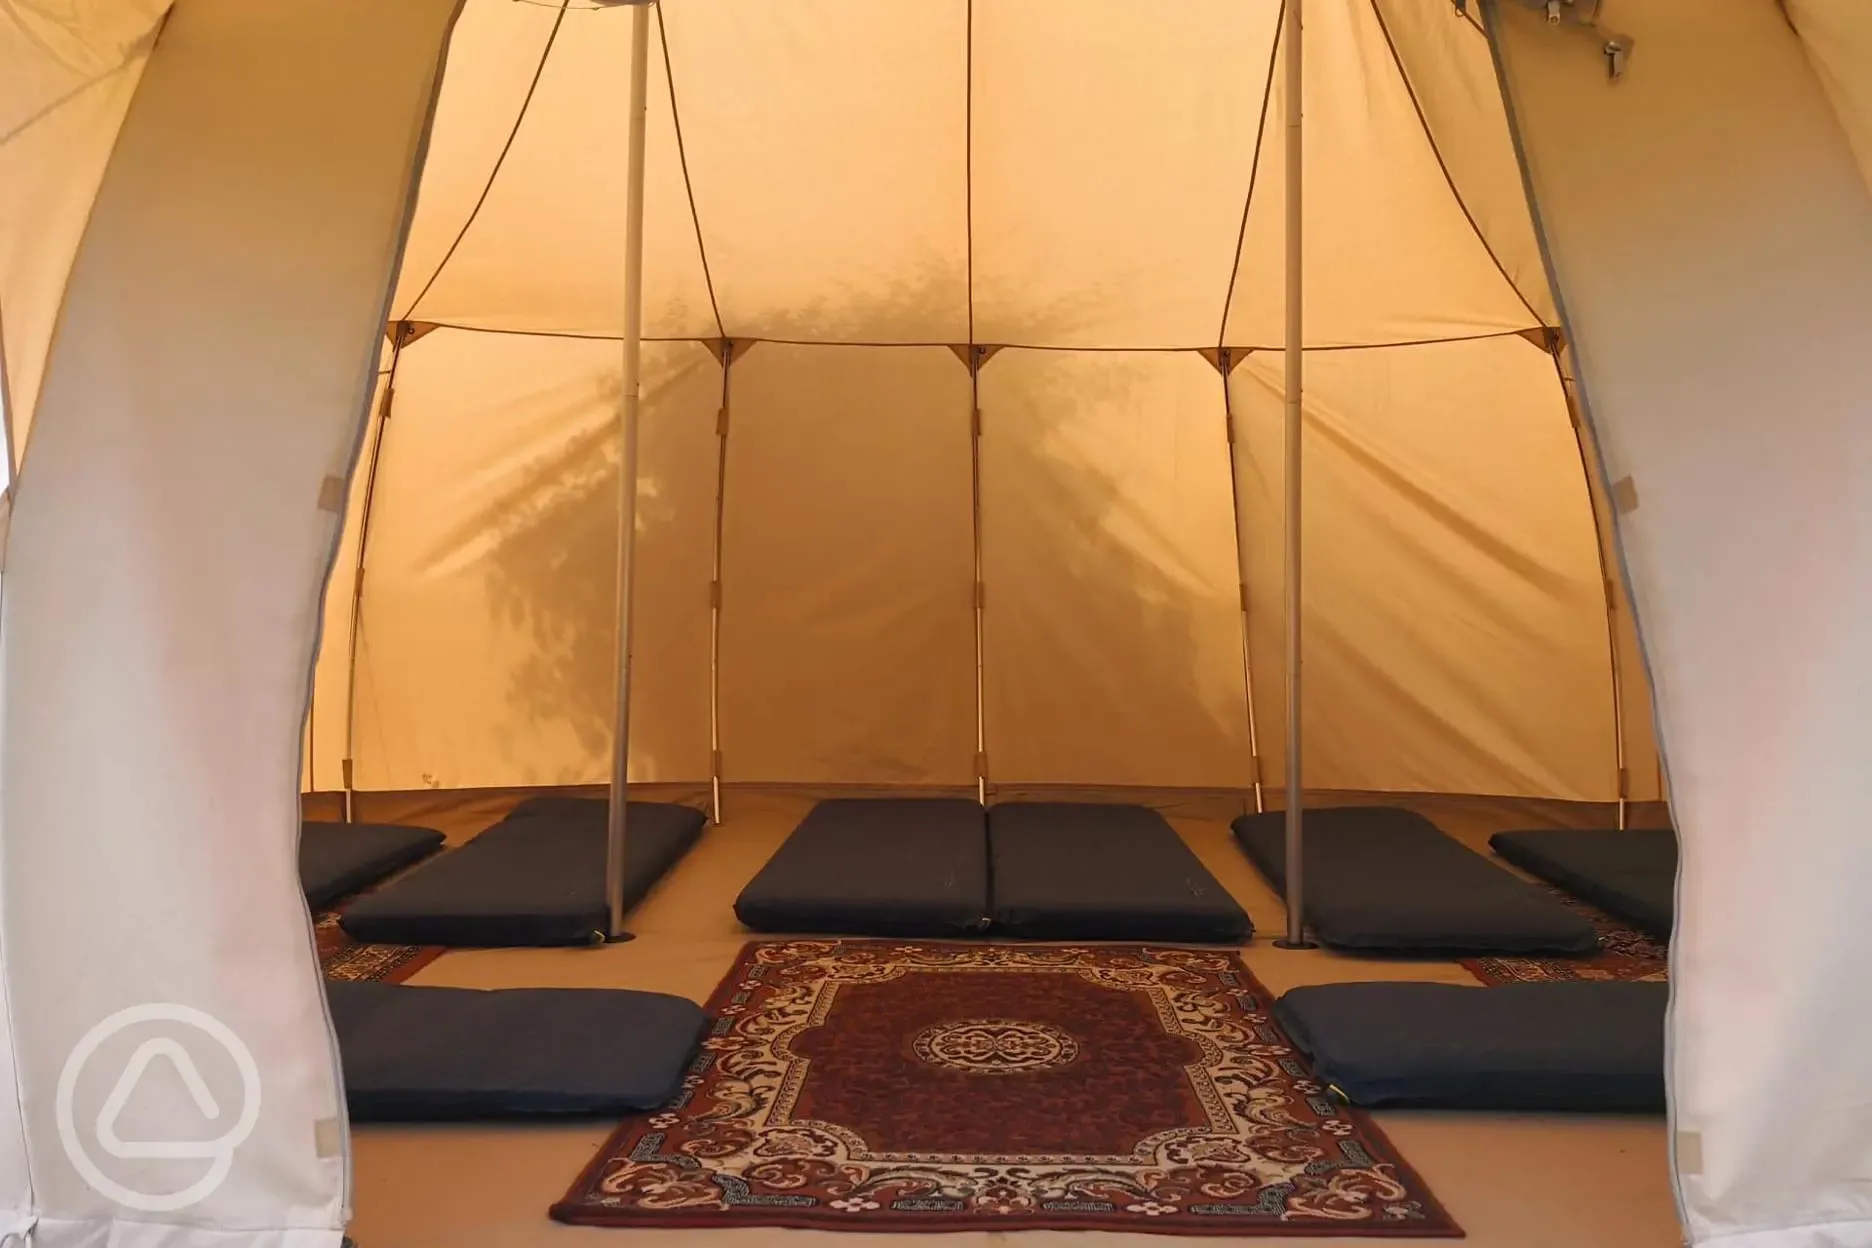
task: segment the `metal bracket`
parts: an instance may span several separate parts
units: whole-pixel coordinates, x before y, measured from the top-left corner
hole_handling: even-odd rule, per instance
[[[1525,7],[1543,12],[1548,25],[1571,27],[1599,37],[1609,81],[1616,83],[1622,80],[1635,41],[1630,37],[1602,28],[1600,22],[1606,0],[1513,0]],[[1469,11],[1469,0],[1452,0],[1456,13],[1466,17]]]

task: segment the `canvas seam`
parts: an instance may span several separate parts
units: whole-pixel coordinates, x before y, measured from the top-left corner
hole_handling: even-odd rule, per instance
[[[654,7],[671,111],[673,132],[705,284],[718,333],[723,339],[727,336],[707,255],[695,192],[690,172],[674,81],[673,61],[670,52],[665,15],[661,4]]]
[[[453,240],[422,289],[410,303],[402,319],[410,319],[414,317],[423,299],[427,297],[464,240],[486,202],[523,125],[563,23],[569,0],[561,0],[532,77],[508,135],[490,170],[486,181],[477,199]]]
[[[1545,322],[1507,271],[1495,249],[1479,225],[1457,186],[1425,114],[1410,75],[1403,62],[1377,0],[1370,0],[1371,10],[1386,44],[1392,62],[1409,99],[1427,145],[1437,163],[1446,185],[1472,231],[1498,273],[1536,325],[1544,326]]]
[[[1240,268],[1254,192],[1257,186],[1275,72],[1278,65],[1285,25],[1284,19],[1287,0],[1283,1],[1275,16],[1275,34],[1272,42],[1264,84],[1248,183],[1218,329],[1216,346],[1218,350],[1227,345],[1227,330]]]

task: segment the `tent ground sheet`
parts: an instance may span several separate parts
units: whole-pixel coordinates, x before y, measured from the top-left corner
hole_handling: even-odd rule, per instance
[[[1668,1164],[1669,1129],[1660,1115],[1374,1112],[1386,1135],[1466,1233],[1464,1248],[1681,1248]],[[353,1131],[353,1236],[367,1248],[562,1248],[604,1233],[556,1224],[547,1213],[619,1124],[617,1119],[569,1118],[561,1120],[359,1125]],[[723,819],[631,914],[632,941],[582,948],[453,950],[416,974],[412,984],[463,987],[618,987],[677,994],[700,1004],[737,965],[750,938],[732,911],[734,897],[810,811],[814,798],[794,792],[751,794],[726,790]],[[1239,956],[1263,987],[1276,994],[1304,984],[1380,979],[1472,984],[1474,978],[1453,960],[1354,959],[1325,949],[1295,953],[1261,940],[1239,950]],[[1197,813],[1182,808],[1168,815],[1185,842],[1257,919],[1279,914],[1279,899],[1234,844],[1224,806]],[[511,797],[442,794],[375,799],[360,806],[361,819],[427,824],[464,839],[503,814]],[[1485,855],[1488,834],[1503,829],[1561,825],[1579,812],[1494,800],[1482,806],[1439,798],[1424,809],[1446,831]],[[1048,1235],[1008,1237],[984,1220],[977,1232],[953,1231],[927,1248],[1043,1248]],[[789,1231],[783,1248],[853,1248],[858,1238],[829,1217],[818,1229]],[[1161,1214],[1100,1238],[1099,1248],[1165,1248]],[[738,1248],[750,1235],[726,1228],[661,1232],[682,1237],[680,1248]],[[1327,1235],[1313,1244],[1353,1244],[1358,1240]],[[1086,801],[1085,793],[1033,796]]]

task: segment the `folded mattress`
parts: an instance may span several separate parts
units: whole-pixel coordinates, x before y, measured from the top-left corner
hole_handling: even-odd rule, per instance
[[[523,803],[499,824],[351,905],[339,919],[344,932],[360,941],[455,947],[584,944],[601,938],[608,925],[605,883],[607,804],[601,800],[550,798]],[[625,907],[634,906],[700,837],[707,816],[687,806],[632,801],[627,810]]]
[[[1498,833],[1489,840],[1492,850],[1504,859],[1656,937],[1667,940],[1672,928],[1678,855],[1676,837],[1670,829],[1631,830],[1542,830]]]
[[[664,994],[612,989],[524,989],[482,990],[359,982],[329,982],[326,987],[341,1058],[347,1106],[353,1121],[436,1121],[560,1115],[617,1115],[657,1107],[675,1097],[707,1027],[703,1009],[689,1000]]]
[[[738,896],[733,909],[743,925],[760,932],[941,938],[979,935],[987,925],[989,904],[987,833],[984,812],[976,802],[959,799],[837,799],[818,803]]]
[[[1161,815],[1142,806],[1015,802],[993,806],[988,817],[992,889],[992,928],[998,935],[1037,940],[1131,940],[1229,944],[1242,944],[1253,931],[1248,915]]]
[[[1402,982],[1363,982],[1294,988],[1278,1000],[1273,1013],[1295,1044],[1308,1054],[1319,1078],[1358,1106],[1511,1111],[1604,1111],[1661,1112],[1665,1107],[1664,1052],[1668,984],[1595,981],[1564,981],[1489,987]]]
[[[1592,924],[1546,892],[1457,843],[1420,814],[1394,807],[1342,807],[1306,811],[1304,825],[1305,917],[1322,944],[1350,951],[1503,954],[1589,954],[1598,947]],[[1284,813],[1273,812],[1236,819],[1232,828],[1244,852],[1275,888],[1285,894]]]
[[[441,832],[421,827],[304,821],[298,850],[301,881],[311,908],[324,909],[335,901],[383,879],[441,848],[445,838]]]

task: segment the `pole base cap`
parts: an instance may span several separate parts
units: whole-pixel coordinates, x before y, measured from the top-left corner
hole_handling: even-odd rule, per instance
[[[1292,941],[1283,937],[1275,939],[1272,943],[1275,948],[1285,950],[1312,950],[1320,947],[1316,942],[1304,939],[1297,941]]]

